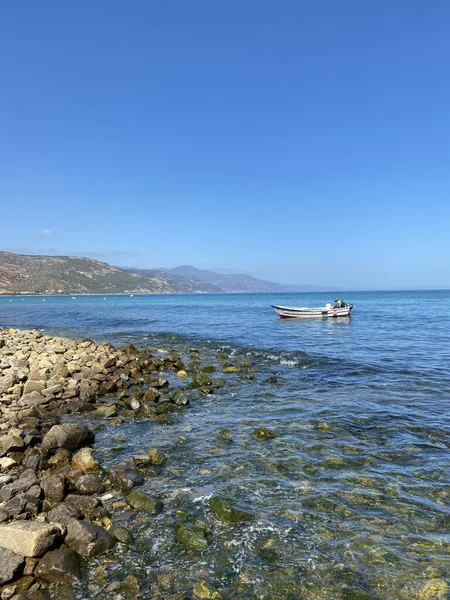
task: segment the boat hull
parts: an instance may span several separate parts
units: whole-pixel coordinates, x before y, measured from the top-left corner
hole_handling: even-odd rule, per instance
[[[292,307],[280,306],[273,305],[272,307],[281,319],[316,318],[331,318],[348,317],[353,307],[352,305],[340,308],[330,308],[326,307],[322,308]]]

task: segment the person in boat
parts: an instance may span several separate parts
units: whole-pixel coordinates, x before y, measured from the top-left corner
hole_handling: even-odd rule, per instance
[[[345,302],[345,301],[338,299],[340,298],[335,298],[334,303],[335,301],[335,303],[332,308],[344,308],[348,305]]]

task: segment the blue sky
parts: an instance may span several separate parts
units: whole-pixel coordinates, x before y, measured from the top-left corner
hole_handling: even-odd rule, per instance
[[[201,268],[227,268],[282,282],[357,289],[450,288],[450,2],[437,0],[359,1],[248,0],[221,2],[206,0],[61,1],[25,0],[0,4],[0,48],[2,59],[0,86],[0,248],[25,253],[85,254],[117,265],[150,267],[192,264]]]

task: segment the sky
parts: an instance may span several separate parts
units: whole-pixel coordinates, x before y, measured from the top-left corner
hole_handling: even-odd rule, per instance
[[[0,249],[23,253],[86,255],[120,266],[169,268],[184,264],[213,270],[221,268],[279,282],[356,289],[450,289],[450,4],[447,0],[311,1],[301,0],[231,0],[222,3],[209,0],[76,0],[23,0],[0,3]]]

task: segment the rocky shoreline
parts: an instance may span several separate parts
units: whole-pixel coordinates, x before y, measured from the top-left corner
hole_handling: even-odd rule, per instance
[[[190,376],[189,387],[209,394],[215,386],[208,373],[208,367],[200,368],[195,351],[187,368],[178,352],[152,353],[147,349],[139,350],[131,344],[118,348],[108,343],[96,343],[88,339],[78,341],[45,335],[41,332],[0,328],[0,600],[41,600],[64,597],[73,584],[82,586],[87,560],[108,550],[118,543],[131,544],[133,535],[124,527],[114,525],[114,507],[126,508],[154,516],[164,509],[160,499],[135,489],[143,480],[139,472],[125,465],[104,470],[94,456],[95,428],[62,417],[74,413],[91,413],[119,424],[128,418],[144,417],[163,424],[171,424],[171,413],[182,410],[190,403],[187,395],[179,388],[171,390],[167,379],[160,375],[165,371],[174,371],[181,379]],[[190,523],[177,526],[177,539],[184,547],[199,549],[206,543],[204,531]],[[212,498],[211,510],[217,519],[227,522],[250,518],[217,498]],[[142,455],[133,457],[136,466],[160,468],[165,459],[164,454],[154,447]],[[130,576],[107,592],[119,591],[135,597],[141,592],[141,582]],[[200,582],[192,593],[199,598],[221,598],[220,594],[205,582]],[[223,372],[237,372],[241,367],[224,363]]]

